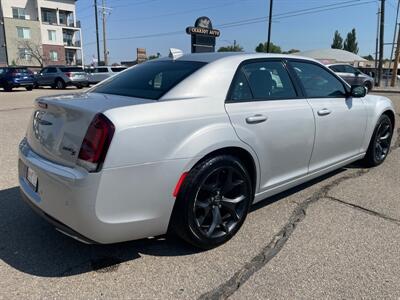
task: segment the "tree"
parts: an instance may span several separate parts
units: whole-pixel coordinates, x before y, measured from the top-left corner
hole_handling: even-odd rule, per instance
[[[271,42],[270,45],[269,53],[282,53],[282,50],[280,46],[276,45]],[[263,43],[260,43],[255,49],[256,52],[267,52],[267,42]]]
[[[370,54],[366,56],[363,56],[363,58],[367,60],[372,61],[374,60],[374,57]]]
[[[357,41],[356,36],[356,31],[354,27],[352,30],[352,31],[347,34],[346,40],[345,40],[343,49],[350,52],[357,54],[359,50]]]
[[[343,49],[343,39],[337,29],[334,34],[333,42],[332,43],[331,48],[334,49]]]
[[[30,41],[21,41],[23,42],[19,42],[19,49],[25,49],[25,54],[33,59],[39,63],[42,68],[48,61],[48,59],[46,55],[44,55],[42,47],[40,44],[37,44]]]
[[[291,49],[287,51],[282,52],[284,53],[282,54],[291,54],[300,52],[300,50],[296,49]]]
[[[243,47],[238,44],[236,44],[234,45],[224,46],[219,48],[218,51],[219,52],[241,52],[243,51]]]
[[[158,51],[156,55],[150,55],[148,59],[150,60],[157,59],[161,57],[161,55]]]

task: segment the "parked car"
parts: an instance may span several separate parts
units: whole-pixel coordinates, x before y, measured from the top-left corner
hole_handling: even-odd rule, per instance
[[[362,85],[366,88],[368,92],[372,90],[374,85],[374,81],[373,77],[363,73],[359,70],[348,64],[332,64],[327,66],[341,77],[348,83],[351,85]]]
[[[50,66],[42,69],[36,76],[36,87],[45,86],[50,86],[54,88],[60,89],[64,89],[68,86],[74,86],[78,88],[81,88],[89,85],[88,78],[86,72],[81,67],[59,66]]]
[[[241,227],[252,204],[290,188],[359,160],[368,166],[377,166],[384,161],[389,152],[395,119],[394,106],[387,97],[367,95],[364,87],[349,85],[328,68],[313,60],[288,55],[215,53],[183,55],[174,50],[169,57],[147,62],[126,70],[84,93],[38,98],[26,134],[19,147],[19,182],[24,199],[42,216],[68,235],[88,243],[111,243],[157,236],[172,231],[196,247],[208,249],[228,241]]]
[[[31,91],[35,83],[34,75],[32,71],[31,71],[25,67],[2,67],[0,70],[0,86],[6,91],[10,91],[14,88],[19,87],[24,87],[26,90]]]
[[[98,67],[86,69],[86,71],[88,74],[88,80],[90,84],[96,84],[120,72],[126,69],[126,67],[124,66],[100,66],[102,67]]]

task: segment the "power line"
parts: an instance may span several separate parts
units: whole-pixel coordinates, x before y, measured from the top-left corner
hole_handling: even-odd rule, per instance
[[[340,4],[333,4],[306,9],[277,14],[272,17],[277,16],[274,20],[278,20],[288,18],[316,13],[350,7],[364,5],[377,2],[376,0],[372,0],[365,2],[360,2],[360,0],[354,0],[350,1],[347,1]],[[239,20],[234,22],[230,22],[217,25],[215,27],[222,28],[228,28],[247,25],[265,22],[268,20],[268,17],[258,17],[254,18]],[[125,40],[129,40],[147,38],[165,36],[169,36],[173,35],[182,34],[182,30],[178,30],[180,31],[175,31],[142,35],[124,37],[114,38],[107,39],[111,41]],[[88,45],[93,44],[93,41],[85,44]],[[346,3],[352,3],[354,4],[341,5]],[[336,7],[332,6],[336,5]]]

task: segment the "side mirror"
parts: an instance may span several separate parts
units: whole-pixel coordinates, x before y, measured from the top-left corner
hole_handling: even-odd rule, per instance
[[[361,98],[366,96],[367,92],[366,88],[363,86],[352,86],[351,88],[350,95],[355,98]]]

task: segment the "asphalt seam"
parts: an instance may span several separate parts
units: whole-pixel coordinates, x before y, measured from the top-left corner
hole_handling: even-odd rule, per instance
[[[233,294],[254,274],[262,268],[278,254],[295,230],[297,226],[306,216],[307,209],[311,204],[315,203],[321,199],[326,198],[330,190],[335,187],[348,180],[356,178],[368,173],[370,170],[362,169],[341,177],[322,187],[311,196],[295,208],[287,223],[282,228],[263,249],[240,269],[229,279],[214,289],[201,295],[198,299],[204,300],[207,299],[226,299]]]
[[[327,199],[341,204],[357,210],[368,214],[373,216],[378,217],[390,222],[400,225],[400,219],[393,218],[385,214],[366,208],[362,206],[351,203],[348,202],[331,196],[328,196],[324,199]]]
[[[9,109],[0,109],[0,112],[7,112],[19,110],[30,109],[34,108],[32,107],[34,106],[30,106],[28,107],[20,107]]]

